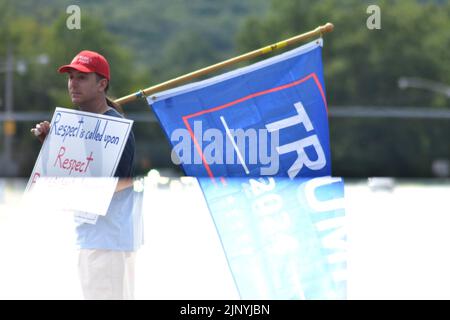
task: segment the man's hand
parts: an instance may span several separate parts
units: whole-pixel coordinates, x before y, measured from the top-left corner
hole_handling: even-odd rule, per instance
[[[35,128],[33,128],[31,129],[31,133],[35,135],[39,140],[42,144],[43,143],[50,129],[50,124],[48,121],[44,121],[37,124],[36,124]]]

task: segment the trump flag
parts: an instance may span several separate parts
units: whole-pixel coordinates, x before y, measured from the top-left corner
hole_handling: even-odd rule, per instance
[[[148,102],[152,107],[173,147],[172,160],[183,168],[186,175],[197,177],[214,221],[239,292],[243,299],[256,299],[345,298],[346,284],[344,275],[346,266],[345,253],[346,236],[344,231],[343,184],[342,179],[330,178],[331,172],[327,105],[321,58],[322,38],[258,63],[202,81],[183,86],[148,97]]]

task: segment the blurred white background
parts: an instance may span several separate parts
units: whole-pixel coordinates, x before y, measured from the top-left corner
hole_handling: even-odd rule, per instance
[[[412,181],[377,178],[368,180],[345,181],[346,211],[348,222],[349,255],[348,260],[348,299],[450,299],[450,231],[450,201],[450,181],[436,180]],[[145,243],[138,252],[136,264],[136,299],[240,299],[230,272],[211,217],[208,211],[199,187],[193,179],[172,179],[155,176],[145,180],[144,207]],[[82,299],[78,278],[73,217],[67,214],[49,212],[45,207],[25,208],[21,203],[21,193],[27,181],[0,179],[0,299]]]

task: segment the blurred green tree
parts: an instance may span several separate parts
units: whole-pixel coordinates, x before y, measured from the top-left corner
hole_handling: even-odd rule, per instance
[[[312,29],[329,21],[336,25],[333,33],[325,35],[323,58],[328,103],[332,106],[350,105],[365,106],[418,106],[434,108],[450,108],[450,101],[443,96],[435,93],[419,90],[402,91],[398,86],[398,79],[403,76],[419,77],[450,84],[450,56],[447,51],[450,46],[450,6],[449,2],[423,1],[393,1],[327,0],[319,1],[297,0],[272,1],[270,13],[266,17],[249,19],[238,35],[238,43],[241,51],[248,51]],[[374,176],[387,175],[404,177],[409,176],[431,176],[431,162],[438,157],[450,159],[450,148],[447,139],[450,134],[449,121],[428,120],[332,118],[330,122],[333,174],[339,176]],[[369,15],[366,11],[369,4],[377,4],[381,10],[381,30],[369,30],[365,24]]]
[[[0,55],[5,58],[8,47],[12,49],[16,64],[21,63],[22,67],[21,72],[14,72],[14,112],[33,111],[48,112],[48,117],[41,120],[49,120],[56,106],[71,107],[71,103],[67,91],[67,76],[57,73],[57,67],[70,61],[80,50],[87,49],[101,52],[107,57],[111,65],[112,81],[110,95],[118,97],[138,89],[137,83],[142,83],[143,74],[135,71],[130,51],[121,45],[119,39],[107,31],[101,23],[88,17],[83,17],[83,24],[81,30],[69,30],[66,26],[67,14],[61,14],[52,25],[47,26],[26,15],[18,15],[13,6],[2,3],[4,10],[0,10],[1,32],[1,37],[7,41],[0,42]],[[14,156],[20,168],[20,175],[27,176],[31,170],[40,148],[39,144],[30,137],[29,133],[30,123],[21,121],[17,126],[17,134],[13,137],[15,150],[20,150]],[[4,96],[3,86],[1,86],[0,97]]]

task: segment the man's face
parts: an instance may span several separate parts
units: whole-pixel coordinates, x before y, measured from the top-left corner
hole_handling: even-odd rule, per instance
[[[99,95],[104,95],[104,88],[102,85],[102,81],[97,81],[96,73],[83,73],[73,69],[68,72],[69,73],[68,82],[68,88],[69,94],[74,105],[81,107],[85,106],[88,107],[93,102],[99,99]]]

